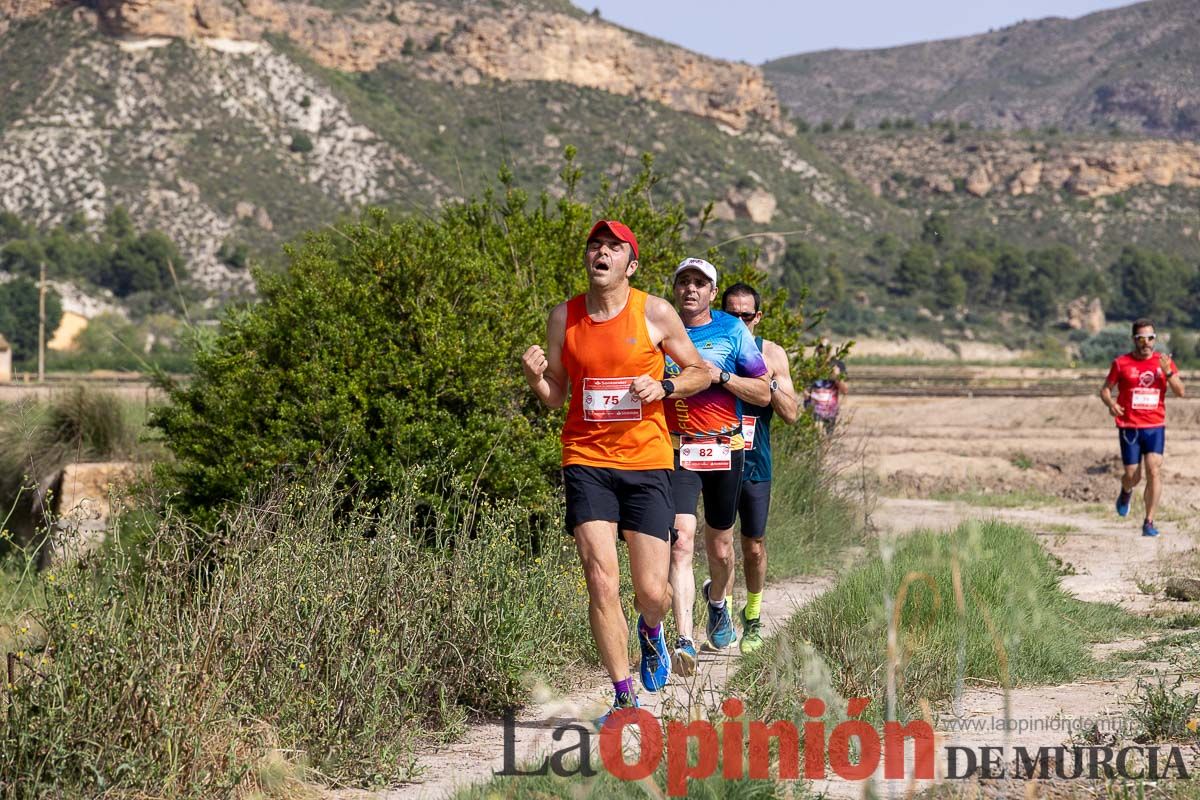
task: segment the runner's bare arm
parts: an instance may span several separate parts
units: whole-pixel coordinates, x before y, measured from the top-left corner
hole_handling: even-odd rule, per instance
[[[560,304],[553,309],[547,323],[547,348],[545,352],[540,345],[533,345],[522,355],[522,367],[528,384],[540,401],[549,408],[556,409],[563,405],[567,396],[567,376],[562,361],[562,351],[565,334],[567,310],[566,304]]]
[[[771,395],[771,404],[778,415],[788,424],[794,423],[798,417],[799,409],[794,385],[790,373],[790,360],[782,347],[768,340],[763,340],[763,355],[771,375],[776,380],[777,388]]]
[[[677,398],[688,397],[706,389],[712,383],[705,362],[687,334],[686,329],[673,306],[662,298],[649,296],[646,303],[646,318],[648,331],[654,344],[662,348],[681,369],[681,373],[671,379],[675,389],[672,396]],[[639,376],[632,385],[633,390],[644,403],[662,399],[664,395],[661,385],[661,376]]]
[[[1119,417],[1123,416],[1125,412],[1123,407],[1112,398],[1111,389],[1117,384],[1105,382],[1100,391],[1099,395],[1101,400],[1108,409],[1111,416],[1115,417]]]
[[[1167,383],[1174,395],[1181,398],[1184,397],[1184,387],[1181,378],[1179,378],[1178,369],[1170,355],[1162,354],[1160,357],[1160,365],[1163,371],[1164,375],[1167,375]]]

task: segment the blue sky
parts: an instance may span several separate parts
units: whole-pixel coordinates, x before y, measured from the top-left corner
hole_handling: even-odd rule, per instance
[[[1099,10],[1130,4],[1111,0],[833,0],[829,3],[806,0],[572,0],[587,12],[598,7],[605,19],[712,56],[756,63],[786,55],[832,48],[874,48],[981,33],[1023,20],[1054,16],[1074,18]]]

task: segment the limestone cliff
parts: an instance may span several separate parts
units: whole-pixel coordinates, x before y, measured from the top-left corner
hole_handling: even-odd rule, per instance
[[[1077,196],[1093,198],[1116,194],[1141,186],[1200,188],[1200,143],[1164,140],[1085,140],[1057,139],[1033,141],[1022,137],[974,136],[944,137],[926,134],[896,135],[856,134],[821,138],[820,145],[877,194],[894,196],[914,189],[938,193],[965,192],[976,196],[1001,195],[1017,196],[1063,190]]]
[[[94,9],[102,29],[116,36],[258,40],[268,33],[289,37],[322,66],[353,72],[369,71],[390,60],[413,63],[424,75],[452,83],[473,84],[483,79],[557,81],[658,102],[671,108],[715,120],[738,132],[758,121],[786,129],[777,98],[758,68],[709,58],[644,37],[595,18],[505,4],[451,6],[388,0],[370,0],[338,12],[313,4],[283,0],[79,0],[0,0],[0,19],[29,17],[57,5],[85,5]]]

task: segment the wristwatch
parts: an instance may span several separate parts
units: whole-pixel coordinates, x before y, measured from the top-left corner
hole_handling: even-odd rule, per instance
[[[770,382],[770,391],[773,393],[778,390],[778,383],[777,379],[772,378]]]
[[[731,380],[732,376],[730,372],[723,370],[720,373],[718,385],[722,386],[726,384]]]
[[[675,386],[673,382],[669,379],[665,379],[661,381],[661,385],[664,391],[664,397],[669,396],[675,391]]]

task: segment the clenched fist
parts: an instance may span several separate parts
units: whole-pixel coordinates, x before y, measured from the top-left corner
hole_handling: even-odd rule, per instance
[[[634,378],[631,384],[630,391],[635,396],[643,403],[648,403],[658,401],[665,397],[665,391],[660,381],[644,374]]]
[[[542,347],[538,345],[531,345],[522,356],[522,365],[527,382],[532,386],[540,380],[548,367],[548,359]]]

